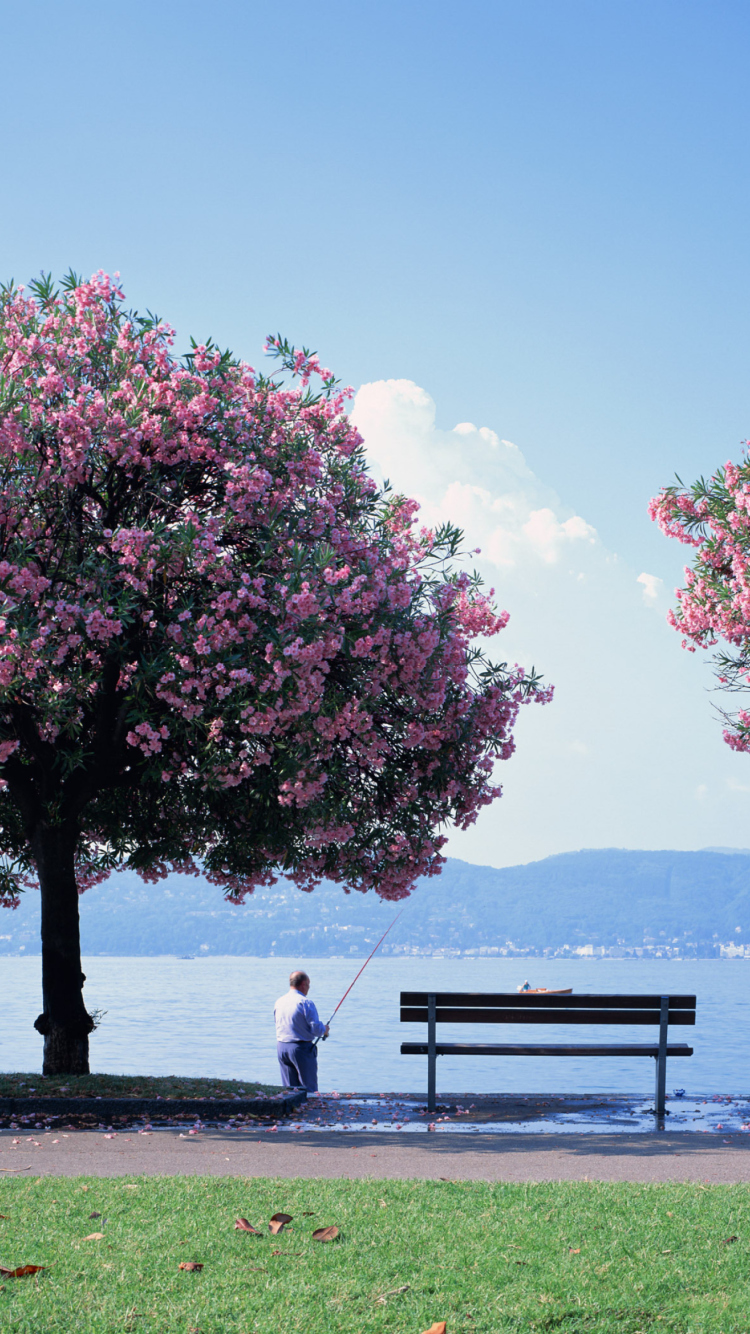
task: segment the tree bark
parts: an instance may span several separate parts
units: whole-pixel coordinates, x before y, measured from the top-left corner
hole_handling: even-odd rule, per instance
[[[89,1074],[88,1037],[95,1024],[85,1008],[82,991],[85,978],[81,966],[78,891],[75,875],[75,854],[78,830],[67,825],[53,826],[42,823],[35,831],[31,840],[41,891],[41,922],[43,1011],[33,1025],[44,1037],[43,1074],[48,1075]]]

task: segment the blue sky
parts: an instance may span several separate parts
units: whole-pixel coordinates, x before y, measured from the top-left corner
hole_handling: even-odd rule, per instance
[[[181,341],[210,334],[256,364],[265,334],[276,329],[315,348],[343,379],[363,391],[358,410],[372,433],[372,461],[442,514],[452,485],[470,537],[494,544],[485,570],[512,618],[507,651],[535,661],[558,686],[557,704],[522,725],[518,755],[504,770],[506,797],[452,852],[498,864],[583,845],[676,846],[750,843],[750,763],[724,748],[705,690],[710,678],[662,623],[683,559],[646,518],[647,499],[677,471],[687,479],[726,460],[750,432],[748,392],[748,66],[750,11],[746,4],[683,0],[557,0],[288,4],[214,3],[51,4],[2,5],[0,274],[23,282],[41,269],[120,270],[131,302],[156,310],[176,326]],[[482,426],[518,447],[527,472],[509,471],[505,451],[455,424]],[[505,542],[495,521],[504,504],[516,527]],[[393,458],[382,432],[387,422],[406,452]],[[435,422],[427,426],[422,394],[434,402]],[[412,383],[415,391],[383,387],[387,381]],[[444,460],[433,477],[433,450]]]

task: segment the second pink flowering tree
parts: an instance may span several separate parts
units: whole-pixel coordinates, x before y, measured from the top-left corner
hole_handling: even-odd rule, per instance
[[[487,662],[476,640],[496,634],[508,620],[484,597],[477,579],[455,568],[461,534],[449,526],[432,533],[416,527],[414,503],[378,491],[365,469],[362,442],[346,414],[344,397],[313,356],[270,339],[279,374],[268,379],[209,344],[178,360],[166,325],[126,312],[117,283],[102,275],[3,291],[0,309],[0,851],[4,857],[0,895],[10,905],[25,882],[38,881],[42,903],[43,1009],[35,1024],[45,1040],[45,1072],[86,1072],[91,1021],[82,998],[78,893],[122,864],[149,878],[200,868],[236,901],[281,871],[309,889],[323,876],[397,900],[422,876],[439,871],[446,826],[467,827],[500,790],[493,784],[493,764],[513,751],[512,729],[521,701],[550,697],[533,674]]]
[[[677,608],[668,614],[671,624],[683,636],[682,643],[686,650],[711,649],[720,689],[740,695],[750,689],[750,453],[747,447],[740,463],[729,462],[707,481],[703,477],[689,488],[680,484],[666,487],[651,503],[650,512],[665,533],[692,548],[693,564],[685,570],[686,586],[677,591]],[[725,740],[734,750],[750,752],[750,710],[744,707],[736,711],[723,711]]]

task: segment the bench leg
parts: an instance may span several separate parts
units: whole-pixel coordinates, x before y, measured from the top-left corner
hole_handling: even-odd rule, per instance
[[[656,1062],[655,1095],[654,1099],[656,1116],[662,1119],[665,1115],[667,1048],[669,997],[662,997],[660,1011],[659,1050]]]
[[[428,994],[428,1111],[432,1112],[436,1111],[436,994]]]

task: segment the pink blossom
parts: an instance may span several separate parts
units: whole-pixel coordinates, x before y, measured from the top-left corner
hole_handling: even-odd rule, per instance
[[[548,701],[552,692],[520,670],[475,657],[476,640],[497,636],[509,619],[463,570],[448,567],[446,539],[419,525],[415,501],[380,494],[365,470],[361,438],[346,414],[346,396],[314,353],[269,339],[282,371],[268,380],[205,343],[178,360],[171,328],[126,313],[119,281],[101,273],[48,299],[14,288],[0,298],[0,370],[13,390],[0,411],[0,755],[4,800],[15,801],[28,782],[57,808],[74,789],[88,793],[78,818],[77,873],[81,889],[128,859],[149,880],[177,866],[201,869],[237,902],[281,868],[306,890],[324,876],[392,900],[405,896],[419,877],[439,873],[447,826],[468,827],[501,790],[492,780],[494,762],[511,756],[517,711],[524,700]],[[738,591],[726,628],[750,609],[745,554],[750,488],[742,470],[731,478],[739,500],[723,539]],[[10,866],[7,897],[35,867],[19,822],[8,821],[0,845]],[[679,619],[687,639],[716,632],[708,588],[691,587]],[[697,503],[677,506],[668,523],[714,522]]]
[[[716,647],[722,640],[727,647],[714,654],[719,687],[728,691],[746,690],[750,684],[750,464],[746,445],[743,459],[738,465],[731,460],[707,482],[702,480],[688,490],[681,485],[666,488],[650,503],[650,514],[666,534],[695,549],[693,565],[685,569],[685,587],[676,591],[677,607],[668,614],[668,622],[682,635],[682,647],[690,652]],[[724,740],[735,751],[750,751],[750,712],[741,708],[735,715],[725,714]]]

